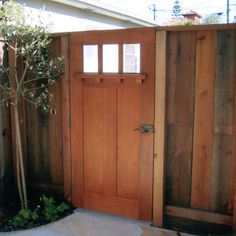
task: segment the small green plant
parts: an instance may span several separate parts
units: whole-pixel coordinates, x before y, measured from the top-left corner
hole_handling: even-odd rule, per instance
[[[16,216],[15,216],[10,220],[8,226],[7,224],[6,229],[11,230],[25,229],[35,227],[44,224],[52,222],[59,219],[63,214],[64,212],[70,208],[68,205],[63,202],[61,204],[57,205],[53,197],[47,197],[43,195],[40,198],[40,202],[34,210],[32,210],[28,208],[21,209]]]
[[[41,200],[43,206],[43,210],[42,213],[44,217],[45,217],[47,221],[51,222],[56,220],[59,219],[60,214],[64,212],[65,210],[69,209],[69,206],[63,202],[58,206],[55,205],[55,201],[53,197],[48,198],[43,195],[40,199],[40,202]]]
[[[10,223],[10,229],[14,229],[27,228],[32,227],[36,224],[38,219],[39,219],[39,216],[36,210],[33,211],[29,209],[25,208],[23,209],[21,209],[18,214],[14,217],[13,218],[9,223]]]

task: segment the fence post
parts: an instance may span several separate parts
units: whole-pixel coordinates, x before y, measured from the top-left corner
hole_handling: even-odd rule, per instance
[[[233,169],[234,174],[236,170],[236,122],[236,92],[234,89],[234,107],[233,128],[233,145],[232,149]],[[233,182],[234,180],[234,190],[233,207],[232,226],[232,229],[236,231],[236,173],[234,176]],[[236,87],[236,83],[234,80],[234,87]]]
[[[63,156],[63,168],[64,180],[64,197],[67,201],[71,201],[72,182],[71,175],[71,158],[70,141],[71,143],[70,136],[70,118],[71,114],[70,109],[70,76],[69,49],[69,34],[66,34],[61,36],[61,54],[64,58],[64,74],[62,75],[61,82],[62,105],[62,134]]]
[[[165,146],[165,126],[166,92],[166,39],[167,31],[156,31],[156,46],[155,79],[155,125],[154,148],[154,171],[153,192],[154,190],[153,199],[153,225],[159,227],[163,227],[164,201],[164,168]]]

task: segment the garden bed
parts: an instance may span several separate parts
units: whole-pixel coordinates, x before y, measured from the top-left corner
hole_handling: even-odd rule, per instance
[[[39,192],[34,192],[29,194],[29,209],[37,214],[36,220],[31,220],[31,219],[26,222],[24,226],[18,226],[14,227],[11,223],[15,216],[19,213],[20,209],[20,202],[17,194],[11,194],[0,206],[0,232],[15,231],[13,230],[27,229],[36,227],[47,224],[54,221],[58,220],[72,213],[73,212],[73,208],[67,204],[69,209],[65,209],[61,212],[57,210],[59,205],[63,202],[62,196],[53,196],[53,199],[50,194]],[[45,196],[46,201],[52,200],[47,207],[46,212],[45,209],[45,205],[43,201],[42,202],[43,197],[41,196]],[[45,217],[45,212],[47,214]],[[22,222],[22,219],[19,220]]]

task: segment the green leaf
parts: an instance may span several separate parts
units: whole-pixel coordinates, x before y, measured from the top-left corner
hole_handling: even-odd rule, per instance
[[[4,15],[3,11],[1,9],[0,11],[0,19],[2,19]]]

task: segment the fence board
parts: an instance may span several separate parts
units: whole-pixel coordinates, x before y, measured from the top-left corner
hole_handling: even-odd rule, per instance
[[[232,207],[233,221],[232,226],[233,230],[236,230],[236,172],[235,174],[236,166],[236,124],[236,91],[234,94],[234,119],[233,138],[233,142],[232,159],[233,157],[231,168],[232,166],[231,171],[230,188],[230,202],[229,206]],[[236,84],[235,83],[234,88],[236,88]]]
[[[213,119],[213,108],[215,73],[215,59],[216,53],[215,49],[216,45],[216,34],[214,31],[210,32],[204,31],[206,32],[197,32],[196,66],[196,77],[195,100],[194,134],[193,160],[192,179],[191,204],[192,207],[202,209],[208,209],[209,205],[210,177],[211,173],[212,147]]]
[[[70,73],[69,68],[70,64],[69,55],[69,37],[68,35],[65,35],[61,36],[61,54],[64,58],[64,72],[62,76],[61,77],[61,86],[62,92],[61,90],[62,96],[61,101],[62,101],[61,105],[62,113],[62,126],[63,158],[63,172],[64,182],[63,180],[64,186],[64,197],[69,201],[71,201],[71,160],[71,152],[70,145],[71,141],[70,136],[70,130],[71,126],[70,117]]]
[[[49,114],[45,114],[38,110],[38,111],[31,105],[27,105],[27,113],[26,118],[27,122],[27,126],[26,130],[28,138],[28,169],[29,173],[28,178],[33,182],[38,183],[58,185],[63,185],[62,149],[62,120],[61,103],[62,105],[61,96],[61,81],[58,81],[56,85],[53,85],[50,89],[54,97],[50,103],[50,105],[56,109],[56,115],[50,116]],[[54,37],[52,43],[50,50],[53,57],[60,55],[61,47],[61,37]]]
[[[168,64],[168,70],[173,71],[171,77],[167,76],[169,96],[171,94],[171,102],[168,102],[168,110],[170,112],[168,121],[172,121],[173,123],[168,125],[168,137],[172,142],[167,143],[169,152],[168,159],[168,166],[170,163],[171,169],[171,174],[172,178],[171,182],[172,186],[171,197],[171,204],[175,204],[181,206],[188,206],[190,202],[191,176],[192,148],[192,136],[193,128],[192,130],[193,116],[194,89],[195,59],[195,33],[183,32],[178,32],[177,37],[174,35],[177,41],[172,50],[172,56],[176,57],[171,59],[174,64]],[[173,49],[175,49],[176,53],[173,53]],[[176,69],[172,68],[176,66]]]
[[[218,224],[228,225],[232,225],[232,216],[227,215],[223,215],[209,212],[191,209],[185,208],[180,207],[166,206],[166,212],[168,215],[175,216],[183,218],[195,220],[204,222],[208,222]]]
[[[236,38],[235,31],[231,30],[232,31],[219,31],[217,37],[217,60],[215,92],[214,127],[227,127],[228,132],[226,132],[226,128],[224,128],[224,132],[215,132],[218,130],[215,128],[213,143],[213,157],[212,162],[211,185],[211,190],[210,209],[217,212],[224,213],[228,213],[229,197],[229,188],[230,168],[232,156],[232,134],[233,116],[234,87],[235,73],[235,63],[230,62],[235,61],[236,49],[235,44]]]
[[[0,117],[1,115],[0,122],[1,122],[0,127],[0,148],[2,148],[0,151],[0,204],[2,203],[7,199],[9,190],[12,182],[12,162],[11,141],[11,137],[10,116],[10,109],[0,105]],[[1,92],[0,95],[1,97]]]
[[[31,105],[27,105],[27,112],[26,117],[27,123],[28,147],[28,177],[31,181],[42,182],[50,180],[49,171],[49,133],[48,120],[48,116],[36,111],[35,107]]]
[[[78,171],[72,171],[72,200],[75,205],[82,206],[84,200],[81,198],[76,201],[76,196],[81,196],[82,188],[82,184],[78,185],[74,185],[76,184],[78,178],[82,180],[80,183],[84,182],[83,181],[83,170],[82,172],[83,167],[78,164],[83,163],[83,159],[81,159],[83,155],[82,132],[83,127],[79,124],[82,124],[81,119],[82,121],[82,89],[81,80],[78,79],[75,73],[72,74],[72,71],[77,71],[82,73],[83,63],[82,65],[83,59],[82,48],[77,42],[76,38],[76,34],[71,33],[70,36],[70,81],[71,85],[70,88],[70,103],[72,99],[76,101],[81,101],[75,106],[71,106],[71,127],[73,127],[71,130],[71,137],[75,137],[71,141],[71,146],[77,145],[80,147],[76,149],[71,149],[71,155],[78,158],[71,160],[71,164],[75,166]],[[79,89],[74,90],[78,87],[79,83]],[[73,98],[71,95],[73,93]],[[78,114],[78,116],[75,115]]]
[[[158,132],[156,130],[154,137],[154,173],[153,192],[154,190],[153,199],[153,224],[156,226],[161,227],[163,226],[163,222],[164,190],[164,173],[165,141],[165,130],[166,96],[166,32],[156,32],[156,60],[155,71],[156,75],[155,82],[155,128]]]
[[[233,216],[233,222],[232,227],[235,232],[236,228],[236,82],[235,78],[236,72],[236,53],[234,53],[234,57],[233,57],[231,62],[234,69],[234,102],[233,109],[234,107],[233,118],[233,135],[232,154],[232,159],[230,172],[230,176],[229,195],[229,211],[232,212]],[[236,43],[235,38],[234,41],[234,50],[236,47]],[[236,37],[236,29],[234,32],[234,38]]]
[[[165,167],[166,171],[165,176],[165,193],[166,191],[165,199],[167,204],[171,204],[172,194],[172,189],[173,161],[172,157],[174,156],[174,151],[173,147],[175,142],[173,133],[175,121],[176,108],[175,104],[176,96],[176,79],[177,69],[176,65],[177,59],[177,32],[168,33],[166,51],[167,49],[167,63],[166,76],[167,84],[166,95],[167,111],[166,117],[167,121],[166,130],[166,154]]]
[[[49,155],[50,161],[49,166],[49,170],[51,182],[53,184],[62,184],[63,182],[63,170],[62,163],[63,165],[62,158],[62,108],[61,103],[62,105],[61,96],[61,81],[58,81],[57,83],[50,87],[51,93],[53,94],[53,98],[50,102],[50,105],[56,110],[56,114],[54,115],[50,115],[49,118],[48,122],[49,128],[49,135],[48,139],[49,145]],[[55,57],[60,56],[61,50],[61,41],[60,37],[54,37],[53,39],[53,43],[50,48],[51,52],[54,58]]]

